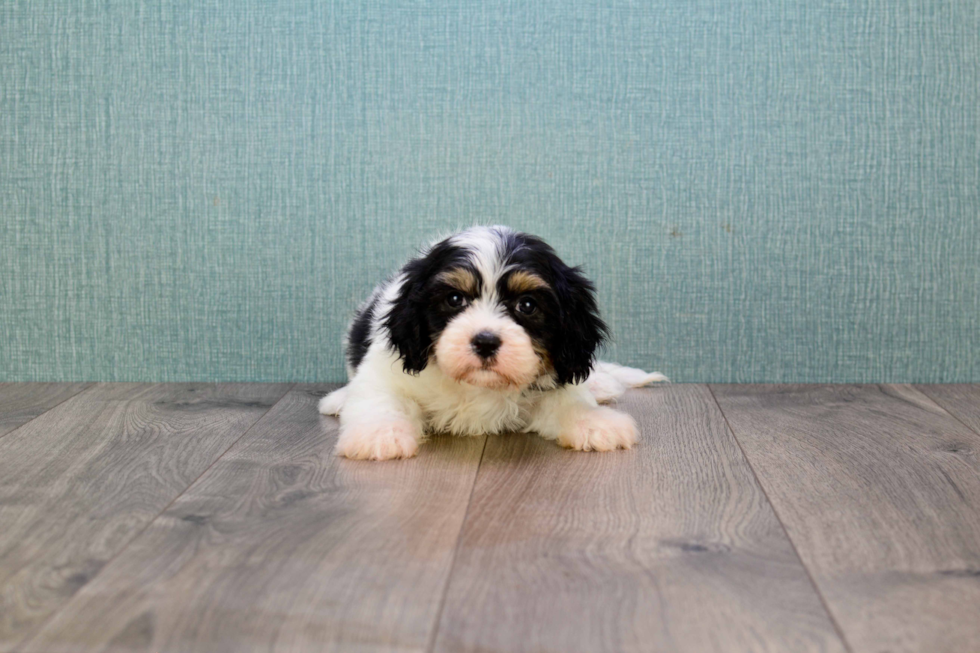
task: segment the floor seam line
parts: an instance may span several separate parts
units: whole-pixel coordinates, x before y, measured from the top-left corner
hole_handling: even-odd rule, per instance
[[[1,439],[23,428],[67,402],[85,392],[101,384],[98,382],[88,382],[87,385],[46,410],[8,432],[0,435],[0,439]]]
[[[980,437],[980,432],[962,420],[939,401],[925,390],[923,388],[928,386],[924,384],[923,385],[915,384],[909,384],[913,389],[920,393],[928,399],[945,413],[962,425],[970,432]]]
[[[99,575],[125,552],[131,544],[144,534],[170,507],[192,487],[220,460],[240,441],[276,406],[288,395],[297,384],[293,382],[282,395],[218,456],[215,460],[181,491],[141,529],[135,534],[114,554],[102,566],[97,572],[82,585],[74,595],[40,624],[32,636],[14,647],[13,651],[16,653],[30,647],[31,642],[38,637],[56,616],[64,612],[79,594],[96,579]]]
[[[490,436],[485,434],[483,446],[474,475],[473,483],[454,548],[447,575],[433,624],[433,629],[425,649],[426,653],[432,653],[436,643],[441,619],[454,570],[463,534],[472,503],[480,471]]]
[[[723,419],[742,456],[749,468],[757,485],[764,496],[798,560],[837,634],[842,644],[849,653],[853,653],[853,649],[849,642],[812,574],[802,557],[775,505],[762,483],[756,471],[728,419],[710,384],[705,384]]]

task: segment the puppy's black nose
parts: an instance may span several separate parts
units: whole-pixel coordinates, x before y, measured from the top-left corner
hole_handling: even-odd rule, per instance
[[[497,335],[488,331],[482,331],[474,336],[471,341],[472,348],[478,356],[484,359],[488,359],[495,355],[501,345],[501,340]]]

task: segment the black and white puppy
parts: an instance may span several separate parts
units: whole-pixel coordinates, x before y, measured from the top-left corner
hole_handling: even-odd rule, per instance
[[[599,405],[622,394],[625,389],[667,379],[661,375],[593,360],[608,331],[597,309],[594,287],[577,268],[567,266],[547,243],[534,236],[497,226],[472,228],[433,244],[418,257],[408,262],[395,277],[379,285],[357,312],[346,337],[349,384],[320,400],[320,413],[340,416],[341,426],[336,452],[350,458],[381,460],[413,456],[427,432],[473,435],[514,431],[535,432],[566,447],[584,451],[604,451],[632,447],[638,436],[636,424],[630,416]]]

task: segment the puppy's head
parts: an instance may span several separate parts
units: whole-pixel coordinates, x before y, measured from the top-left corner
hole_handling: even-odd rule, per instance
[[[561,384],[583,381],[591,371],[596,351],[606,335],[606,328],[599,315],[592,284],[575,268],[565,265],[551,247],[536,237],[500,227],[477,227],[440,241],[422,255],[405,265],[397,279],[394,296],[384,322],[391,344],[402,360],[405,372],[418,373],[431,363],[458,382],[496,389],[523,388],[544,375]]]

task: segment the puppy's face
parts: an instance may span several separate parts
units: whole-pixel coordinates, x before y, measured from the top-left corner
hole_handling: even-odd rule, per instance
[[[550,361],[544,342],[545,332],[555,316],[547,296],[548,285],[538,277],[512,270],[494,287],[486,287],[479,272],[464,266],[444,271],[437,276],[430,313],[436,313],[433,323],[446,325],[434,334],[434,361],[444,373],[455,380],[489,388],[524,387],[550,370]]]
[[[385,320],[392,345],[400,355],[406,372],[417,373],[432,363],[453,380],[490,389],[523,388],[541,377],[550,377],[560,384],[583,380],[591,369],[597,347],[602,342],[606,329],[598,314],[592,285],[576,269],[567,267],[547,244],[535,237],[496,227],[472,229],[435,244],[425,255],[406,264],[399,277],[397,295]]]

